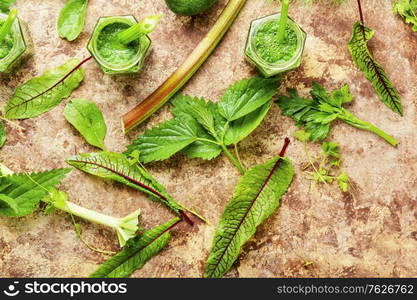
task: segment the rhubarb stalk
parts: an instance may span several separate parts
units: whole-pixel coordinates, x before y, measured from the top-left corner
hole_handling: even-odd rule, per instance
[[[166,103],[194,74],[210,55],[234,21],[241,9],[247,0],[230,0],[213,27],[194,50],[181,66],[158,88],[149,96],[122,117],[122,121],[123,131],[126,133],[145,120]]]

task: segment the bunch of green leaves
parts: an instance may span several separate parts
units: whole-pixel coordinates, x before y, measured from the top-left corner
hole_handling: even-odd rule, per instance
[[[69,41],[73,41],[80,35],[84,28],[86,14],[88,2],[88,0],[68,0],[67,2],[60,12],[57,25],[58,25],[58,32],[60,37]]]
[[[289,159],[281,157],[285,154],[285,145],[279,156],[263,164],[258,165],[248,170],[240,179],[235,189],[232,199],[228,202],[219,222],[205,269],[204,277],[222,277],[232,266],[240,254],[241,248],[250,238],[256,232],[256,228],[279,207],[281,198],[291,184],[294,173],[292,165]],[[289,140],[285,142],[288,145]]]
[[[393,11],[398,14],[402,17],[403,17],[405,22],[411,24],[412,24],[412,30],[417,32],[417,18],[416,14],[417,8],[417,0],[398,0],[393,3]]]
[[[74,126],[80,133],[90,145],[97,147],[103,150],[105,150],[104,140],[106,136],[107,128],[105,121],[102,113],[95,103],[89,100],[83,99],[72,99],[66,106],[64,111],[64,115],[68,122]]]
[[[280,106],[283,115],[289,116],[295,121],[297,126],[304,127],[304,130],[309,133],[309,140],[316,141],[325,139],[329,133],[331,125],[337,119],[342,121],[354,127],[374,133],[381,137],[393,146],[396,146],[398,143],[394,138],[378,128],[369,123],[356,118],[350,111],[342,106],[352,101],[353,97],[350,92],[348,86],[346,85],[328,95],[323,87],[314,81],[311,93],[312,99],[305,99],[301,98],[296,90],[287,88],[288,96],[280,96],[276,103]]]
[[[226,148],[230,145],[235,145],[247,136],[261,123],[271,106],[271,100],[279,87],[279,78],[266,79],[259,77],[255,77],[237,82],[228,88],[217,104],[203,99],[179,94],[172,101],[173,107],[172,111],[174,118],[162,123],[139,136],[127,147],[127,155],[137,149],[140,153],[139,160],[144,163],[166,159],[181,151],[191,158],[212,159],[220,155],[222,150],[243,175],[244,169],[240,162]]]
[[[396,113],[402,116],[403,114],[403,109],[400,97],[396,89],[383,68],[373,57],[366,43],[375,35],[373,30],[365,26],[360,22],[353,23],[352,36],[348,44],[348,48],[354,61],[360,70],[364,73],[365,77],[369,80],[380,100],[389,108]]]
[[[0,3],[0,11],[7,12],[10,8],[16,1],[17,0],[1,0]]]
[[[337,181],[339,187],[343,192],[347,192],[349,189],[349,176],[343,171],[341,169],[342,162],[339,149],[340,147],[338,143],[326,141],[322,143],[322,150],[321,154],[315,157],[311,157],[307,144],[311,134],[303,130],[299,130],[294,133],[296,138],[304,144],[304,151],[308,162],[303,168],[309,175],[311,180],[323,184],[330,184]]]
[[[93,278],[118,278],[130,276],[134,271],[143,267],[146,262],[162,250],[166,245],[171,237],[170,230],[182,220],[179,218],[174,218],[166,223],[151,229],[136,237],[128,241],[127,245],[118,253],[108,260],[103,263],[95,272],[89,276]]]
[[[73,58],[58,68],[47,71],[43,75],[31,79],[17,88],[11,98],[7,102],[4,107],[5,117],[9,119],[22,119],[34,117],[46,112],[53,108],[70,95],[74,89],[76,89],[84,78],[84,71],[80,68],[81,62],[77,59]]]

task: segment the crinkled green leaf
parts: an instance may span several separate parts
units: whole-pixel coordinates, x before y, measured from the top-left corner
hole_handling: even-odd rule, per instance
[[[271,107],[271,103],[267,101],[267,103],[251,113],[241,118],[231,122],[226,132],[224,141],[226,145],[236,144],[245,138],[253,131],[258,127],[265,117]]]
[[[354,61],[358,67],[364,74],[366,78],[370,81],[375,91],[380,99],[385,105],[398,114],[403,115],[403,109],[400,98],[397,91],[381,65],[373,58],[367,46],[367,42],[375,35],[373,30],[364,26],[359,21],[353,24],[353,31],[351,39],[348,44],[348,48],[352,56]]]
[[[181,207],[166,191],[164,187],[160,184],[145,170],[136,164],[132,165],[126,157],[122,153],[104,152],[99,152],[97,153],[86,153],[73,156],[66,160],[67,163],[72,166],[85,172],[102,178],[111,179],[143,192],[147,194],[151,200],[161,202],[178,214],[181,208]]]
[[[276,103],[280,106],[283,115],[289,116],[295,121],[297,126],[302,127],[309,135],[309,140],[315,141],[319,140],[323,140],[328,136],[332,122],[338,119],[357,128],[369,131],[374,133],[386,140],[386,141],[395,147],[398,143],[395,139],[376,127],[369,123],[356,118],[352,113],[343,107],[344,104],[351,102],[353,97],[350,93],[348,86],[344,86],[340,89],[329,94],[317,83],[313,83],[313,87],[311,93],[313,99],[302,99],[296,91],[292,89],[287,89],[288,96],[281,95]]]
[[[72,41],[76,39],[80,35],[84,28],[86,12],[87,10],[88,0],[68,0],[64,7],[62,9],[59,15],[58,22],[58,32],[60,37],[69,40],[67,41]]]
[[[393,3],[393,7],[394,13],[396,13],[403,17],[405,22],[410,24],[412,25],[412,29],[413,31],[417,31],[417,18],[416,14],[417,8],[417,0],[398,0]]]
[[[7,133],[6,129],[2,123],[0,121],[0,147],[1,149],[4,145],[7,139]]]
[[[272,97],[276,94],[280,85],[280,77],[266,79],[259,77],[253,77],[253,78],[241,80],[234,84],[226,90],[219,103],[219,113],[228,121],[233,121],[243,117],[249,114],[270,101]]]
[[[0,11],[7,12],[12,5],[17,1],[15,0],[0,0]]]
[[[64,115],[68,122],[74,126],[86,140],[90,144],[99,148],[105,150],[104,140],[106,136],[107,128],[102,113],[95,103],[89,100],[83,99],[72,99],[66,106],[64,111]]]
[[[134,271],[143,267],[146,262],[162,250],[168,242],[171,236],[169,230],[178,223],[182,219],[174,218],[166,223],[149,230],[138,236],[129,240],[124,248],[118,253],[108,260],[103,263],[95,272],[89,276],[93,278],[121,278],[130,276]]]
[[[77,69],[66,78],[64,77],[78,66],[80,61],[74,58],[59,67],[48,71],[42,75],[31,79],[17,88],[12,97],[6,104],[4,108],[6,118],[13,119],[22,119],[34,117],[48,111],[60,103],[65,98],[71,95],[72,91],[79,86],[84,77],[84,73],[81,68]]]
[[[0,195],[2,195],[2,206],[0,203],[0,215],[11,217],[21,217],[32,213],[40,201],[48,194],[48,190],[55,188],[71,169],[57,169],[38,173],[26,174],[16,174],[0,177]],[[4,204],[8,201],[8,205]]]
[[[273,159],[266,163],[254,167],[248,170],[241,178],[237,185],[232,198],[227,204],[225,209],[221,217],[214,237],[213,244],[206,266],[204,277],[222,277],[231,267],[238,257],[242,247],[255,232],[257,227],[278,208],[282,196],[287,190],[292,180],[294,172],[291,162],[287,159],[278,157]]]

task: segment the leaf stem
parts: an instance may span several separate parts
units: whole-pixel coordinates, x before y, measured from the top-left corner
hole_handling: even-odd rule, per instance
[[[121,42],[126,45],[133,41],[138,39],[142,36],[150,33],[155,30],[162,16],[162,14],[157,15],[148,17],[127,29],[123,31],[118,34],[118,37]]]
[[[3,42],[3,41],[7,35],[11,30],[12,26],[16,19],[18,14],[18,10],[14,8],[12,9],[11,9],[6,20],[2,25],[0,28],[0,43]]]
[[[278,35],[278,43],[282,43],[283,40],[285,35],[285,31],[287,23],[288,16],[289,0],[282,0],[280,18],[279,22]]]
[[[247,0],[229,0],[229,1],[219,18],[212,28],[184,62],[164,83],[149,96],[130,111],[122,116],[123,131],[126,133],[145,120],[166,103],[177,91],[183,87],[210,55],[232,24],[243,6]]]
[[[240,163],[230,152],[225,145],[221,145],[222,148],[226,155],[237,169],[238,169],[241,174],[243,175],[245,174],[245,170],[243,166]]]

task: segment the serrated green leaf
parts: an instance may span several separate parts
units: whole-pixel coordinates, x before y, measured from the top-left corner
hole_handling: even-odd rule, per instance
[[[354,61],[358,67],[364,74],[366,78],[370,81],[375,91],[380,99],[385,105],[398,114],[403,115],[403,109],[399,95],[393,84],[388,77],[382,66],[373,58],[367,46],[367,42],[375,35],[373,30],[364,26],[360,22],[356,22],[353,26],[351,41],[349,41],[348,48]]]
[[[79,65],[80,61],[74,58],[59,67],[48,71],[42,75],[31,79],[17,88],[12,97],[6,104],[4,108],[6,118],[13,119],[23,119],[37,116],[48,111],[60,103],[63,99],[68,97],[74,89],[78,87],[84,77],[84,71],[80,68],[76,70],[66,78],[64,77],[67,75],[75,68]]]
[[[15,205],[7,207],[7,206],[0,207],[0,215],[11,217],[21,217],[32,213],[38,204],[48,193],[49,189],[55,188],[71,169],[56,169],[54,170],[29,174],[16,174],[0,177],[0,195],[3,195],[13,200]],[[4,196],[2,200],[6,199]]]
[[[160,184],[146,171],[138,165],[131,165],[128,159],[122,153],[104,152],[100,152],[98,153],[86,153],[73,156],[66,160],[68,164],[89,174],[103,178],[111,179],[143,192],[147,194],[151,200],[161,202],[178,214],[182,207],[167,193],[164,187]]]
[[[256,110],[249,114],[245,116],[230,123],[228,130],[226,131],[224,143],[227,145],[236,144],[247,137],[250,134],[258,127],[265,117],[271,107],[271,103],[268,102]]]
[[[259,225],[278,208],[282,196],[287,190],[293,178],[294,171],[290,161],[286,158],[274,158],[268,162],[254,167],[248,170],[241,178],[237,185],[232,198],[228,203],[222,215],[214,237],[213,244],[206,266],[204,277],[222,277],[231,267],[239,255],[241,248],[254,233]]]
[[[3,147],[7,139],[7,133],[6,129],[2,123],[0,121],[0,150]]]
[[[254,77],[252,78],[242,80],[234,84],[226,90],[219,103],[219,113],[229,122],[239,119],[247,115],[256,110],[271,100],[272,98],[277,92],[280,85],[280,77],[266,79],[259,77]]]
[[[398,14],[402,17],[403,17],[405,22],[410,24],[412,25],[412,29],[413,31],[417,31],[417,18],[416,14],[417,8],[417,1],[415,0],[398,0],[400,1],[395,1],[393,4],[393,11]]]
[[[15,0],[1,0],[0,3],[0,11],[7,12],[12,5],[17,1]]]
[[[86,140],[90,144],[99,148],[105,150],[104,140],[106,136],[107,129],[102,112],[100,110],[95,103],[89,100],[83,99],[72,99],[66,106],[64,111],[64,115],[68,122],[74,126]]]
[[[200,139],[203,138],[210,138],[204,129],[195,119],[184,113],[175,118],[159,124],[158,127],[148,130],[142,135],[138,136],[127,149],[126,153],[129,153],[135,150],[140,150],[140,160],[145,163],[153,161],[163,160],[168,158]]]
[[[60,37],[69,40],[67,41],[72,41],[76,39],[80,35],[84,28],[86,12],[87,10],[88,0],[68,0],[67,2],[60,12],[57,25],[58,25],[58,32]]]
[[[175,218],[164,224],[147,231],[141,235],[129,240],[125,248],[108,260],[106,261],[93,273],[88,277],[95,278],[121,278],[130,276],[134,271],[143,267],[146,262],[162,250],[168,242],[170,238],[170,234],[169,230],[182,220],[179,218]]]

